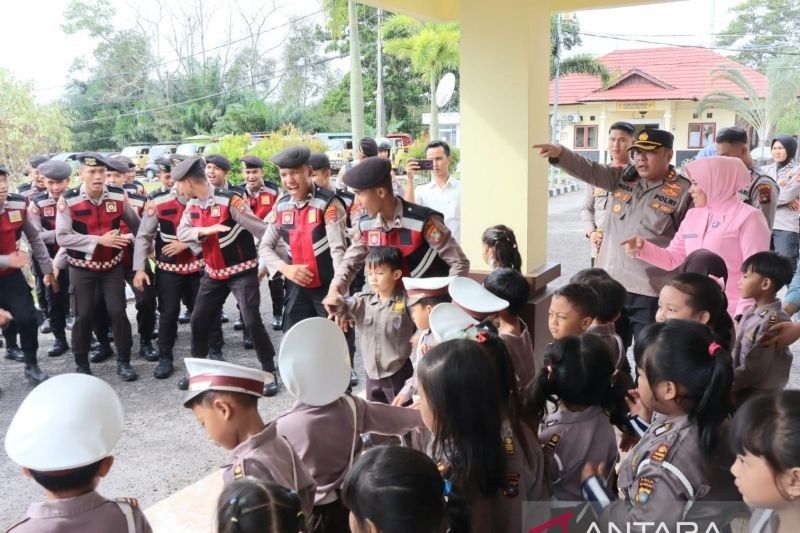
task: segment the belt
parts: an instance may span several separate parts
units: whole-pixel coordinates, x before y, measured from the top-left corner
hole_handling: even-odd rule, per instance
[[[156,261],[156,267],[162,271],[173,272],[181,274],[191,274],[199,271],[204,267],[204,262],[201,258],[188,263],[168,263],[160,261]]]
[[[93,261],[75,258],[71,256],[68,256],[68,264],[79,268],[83,268],[95,271],[107,271],[112,269],[122,261],[123,253],[120,252],[109,261]]]
[[[209,277],[217,279],[224,279],[257,267],[258,265],[258,259],[253,259],[236,265],[220,269],[214,269],[206,263],[205,268]]]

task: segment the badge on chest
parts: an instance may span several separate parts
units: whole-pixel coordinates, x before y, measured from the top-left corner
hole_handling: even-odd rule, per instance
[[[117,211],[117,204],[114,202],[105,202],[105,208],[107,213],[116,213]]]
[[[281,214],[281,224],[285,226],[290,226],[294,224],[294,212],[292,211],[283,211]]]
[[[368,246],[381,246],[381,241],[380,233],[378,230],[368,231]]]
[[[262,205],[269,205],[271,204],[271,200],[270,196],[266,195],[262,195],[260,198],[260,201]]]
[[[218,205],[212,205],[210,211],[210,216],[214,218],[218,218],[221,217],[221,207]]]
[[[46,217],[54,217],[55,215],[55,211],[54,207],[50,206],[51,207],[45,207],[43,210],[43,215]]]
[[[10,224],[11,223],[18,223],[22,221],[22,216],[20,211],[16,210],[13,210],[8,212],[8,216]]]
[[[318,217],[316,209],[310,209],[308,213],[308,224],[316,224],[318,220]]]

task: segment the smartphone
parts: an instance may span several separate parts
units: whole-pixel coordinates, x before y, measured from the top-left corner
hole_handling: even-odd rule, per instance
[[[421,170],[426,170],[430,171],[433,170],[433,160],[427,159],[421,159],[423,160],[418,160],[419,168]]]

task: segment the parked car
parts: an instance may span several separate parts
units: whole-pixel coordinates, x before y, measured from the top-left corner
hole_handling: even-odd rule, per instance
[[[176,146],[173,144],[167,144],[161,145],[155,145],[151,147],[148,155],[148,159],[143,172],[146,180],[151,181],[155,180],[158,170],[158,166],[155,162],[156,158],[175,153]]]
[[[122,149],[121,154],[127,157],[133,161],[135,165],[135,170],[137,174],[141,174],[143,171],[147,163],[150,147],[146,145],[130,145],[132,146],[127,146]]]
[[[330,160],[331,169],[334,174],[338,172],[343,166],[353,160],[353,143],[351,139],[334,138],[336,139],[328,139],[324,141],[326,146],[326,154]]]

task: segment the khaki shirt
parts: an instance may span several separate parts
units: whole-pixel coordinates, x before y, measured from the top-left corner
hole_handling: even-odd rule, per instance
[[[31,504],[24,520],[10,527],[7,531],[17,533],[58,533],[69,532],[92,533],[151,533],[152,529],[136,501],[132,499],[108,500],[94,490],[80,496]]]
[[[755,393],[782,390],[788,381],[792,363],[792,354],[788,347],[781,349],[774,345],[762,346],[763,339],[770,328],[777,323],[791,322],[790,318],[782,309],[780,300],[758,308],[754,306],[745,311],[739,322],[736,339],[732,353],[734,371],[733,390],[736,394],[737,405]]]
[[[31,200],[28,209],[28,218],[40,236],[40,237],[45,244],[54,245],[56,242],[55,229],[49,230],[44,230],[41,221],[41,214],[39,206]],[[47,209],[55,209],[58,200],[48,194],[47,203]]]
[[[29,250],[33,258],[39,266],[43,274],[51,274],[53,270],[53,264],[48,251],[40,235],[40,231],[32,223],[28,209],[22,208],[22,215],[23,221],[22,226],[22,230],[28,241],[29,246]],[[0,269],[5,269],[9,268],[9,255],[0,255]],[[6,211],[6,204],[4,203],[0,208],[0,216],[4,215]]]
[[[249,232],[258,240],[262,238],[266,229],[266,224],[252,213],[248,203],[244,201],[241,210],[231,207],[228,210],[232,219],[244,229]],[[188,209],[184,211],[177,230],[177,236],[179,241],[189,243],[202,242],[199,236],[202,227],[193,227],[191,217]],[[214,195],[215,187],[209,184],[208,197],[202,201],[196,198],[189,201],[187,205],[195,203],[205,210],[218,203]]]
[[[367,377],[374,380],[389,377],[399,371],[411,354],[411,341],[416,329],[405,302],[405,293],[399,291],[383,303],[375,292],[360,292],[345,300],[345,317],[355,322],[360,339],[360,348]]]
[[[766,218],[770,230],[772,230],[774,223],[777,208],[780,189],[774,179],[760,172],[754,168],[750,168],[751,180],[751,184],[738,192],[739,199],[745,203],[761,210]]]
[[[772,229],[794,232],[800,231],[800,214],[789,207],[788,204],[800,196],[800,183],[796,178],[798,167],[794,161],[790,161],[787,165],[780,167],[775,162],[760,169],[760,173],[771,178],[778,184],[779,190],[776,201],[776,211],[773,224],[771,226]]]
[[[132,267],[134,271],[144,271],[147,259],[154,252],[154,239],[159,230],[159,223],[157,213],[151,202],[153,201],[148,201],[144,210],[134,244],[134,250]],[[190,244],[190,250],[195,256],[199,257],[202,253],[202,248],[198,243],[194,242]],[[171,192],[181,205],[186,206],[189,200],[177,194],[176,189],[173,188]]]
[[[581,212],[581,217],[584,224],[584,231],[587,237],[593,232],[603,228],[604,223],[607,217],[607,212],[610,206],[611,194],[606,190],[599,187],[593,187],[589,186],[586,191],[583,206]]]
[[[757,508],[753,510],[749,523],[749,533],[778,533],[780,524],[778,516],[774,509]]]
[[[596,266],[605,270],[615,279],[619,280],[631,294],[657,297],[669,274],[665,271],[638,259],[629,257],[620,243],[631,236],[637,235],[659,247],[666,247],[671,241],[692,203],[689,191],[690,181],[679,174],[672,179],[666,178],[648,181],[636,176],[630,182],[624,178],[625,168],[603,165],[589,160],[563,147],[560,158],[550,160],[571,175],[592,185],[611,191],[613,201],[606,223],[604,236]]]
[[[539,368],[543,368],[543,361],[535,361],[535,356],[532,339],[527,326],[523,320],[519,319],[521,330],[519,335],[500,333],[501,338],[505,344],[511,358],[519,391],[523,392],[534,379],[537,366],[537,362]]]

